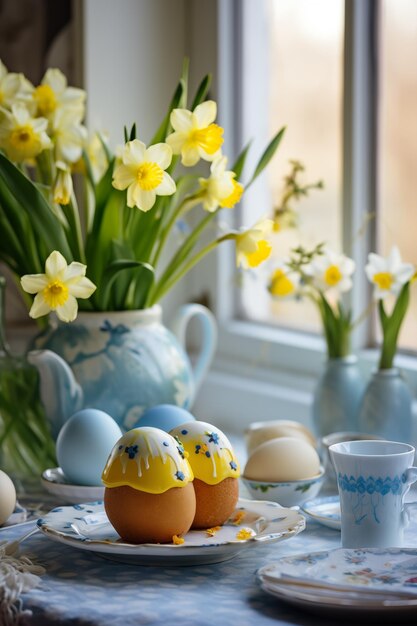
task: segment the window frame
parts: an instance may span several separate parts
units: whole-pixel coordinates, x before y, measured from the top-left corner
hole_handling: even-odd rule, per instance
[[[211,306],[217,317],[219,329],[219,345],[213,368],[195,404],[207,418],[220,414],[228,427],[236,426],[236,419],[242,424],[259,419],[290,417],[309,424],[313,389],[326,357],[325,343],[322,337],[294,330],[276,327],[239,318],[233,283],[236,271],[233,245],[218,247],[207,267],[197,270],[194,277],[194,286],[203,284],[208,291]],[[377,212],[378,70],[378,48],[379,0],[345,0],[345,21],[343,99],[343,163],[342,228],[344,253],[355,258],[358,268],[364,268],[369,252],[375,249],[378,220],[372,220],[363,237],[357,237],[367,214]],[[242,115],[238,105],[244,93],[241,77],[243,52],[242,30],[247,9],[254,4],[251,0],[231,0],[217,3],[218,19],[218,85],[219,121],[228,130],[225,151],[232,161],[241,148]],[[376,367],[379,351],[375,345],[370,317],[352,333],[352,352],[358,354],[364,377]],[[356,320],[371,301],[371,289],[364,272],[358,271],[348,300]],[[402,369],[413,387],[417,385],[417,359],[403,352],[396,356],[396,365]],[[229,225],[235,226],[236,215],[228,215]]]

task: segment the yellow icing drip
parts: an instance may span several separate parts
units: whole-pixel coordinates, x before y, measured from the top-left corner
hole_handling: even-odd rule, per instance
[[[237,478],[240,476],[240,468],[239,463],[226,436],[218,429],[207,423],[195,421],[185,424],[176,428],[171,431],[172,435],[179,438],[188,454],[188,459],[195,477],[210,485],[215,485],[230,477]]]
[[[130,430],[115,445],[110,455],[102,475],[102,481],[106,487],[129,486],[140,491],[155,494],[159,494],[175,487],[185,487],[194,477],[190,465],[186,459],[182,457],[175,439],[163,431],[149,427]]]

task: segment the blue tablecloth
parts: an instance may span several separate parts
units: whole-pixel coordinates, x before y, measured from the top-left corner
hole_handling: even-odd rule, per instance
[[[296,537],[279,543],[256,547],[244,551],[231,560],[219,564],[170,568],[127,565],[108,561],[93,553],[79,550],[57,543],[38,533],[22,544],[22,552],[31,554],[34,560],[45,567],[46,572],[39,587],[23,596],[23,608],[32,610],[32,616],[25,619],[25,625],[48,626],[66,624],[81,626],[136,626],[140,625],[181,626],[231,625],[242,626],[265,626],[275,624],[323,624],[323,617],[315,617],[284,604],[263,592],[256,583],[255,572],[259,567],[284,555],[340,547],[340,533],[308,520],[307,529]],[[19,537],[29,530],[31,526],[26,525],[2,530],[0,540]]]

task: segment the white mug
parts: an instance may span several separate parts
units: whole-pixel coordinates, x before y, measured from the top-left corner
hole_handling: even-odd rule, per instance
[[[411,445],[397,442],[368,440],[370,441],[349,441],[330,445],[329,450],[336,472],[340,498],[341,512],[342,546],[348,548],[373,547],[401,547],[404,541],[403,532],[409,518],[408,514],[411,507],[417,507],[417,502],[405,504],[404,499],[412,483],[417,480],[417,468],[413,466],[415,449]]]

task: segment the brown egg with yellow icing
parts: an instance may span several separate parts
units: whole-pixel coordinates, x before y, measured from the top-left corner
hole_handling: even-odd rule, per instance
[[[229,441],[222,431],[211,424],[199,421],[193,421],[172,429],[169,433],[182,442],[194,475],[194,486],[196,498],[196,512],[192,527],[197,529],[208,528],[223,525],[234,511],[238,498],[238,478],[240,474],[239,464]]]
[[[108,518],[123,540],[130,543],[171,543],[173,539],[188,532],[195,516],[196,500],[193,484],[193,474],[181,444],[169,434],[159,429],[151,427],[134,428],[124,434],[114,446],[102,475],[102,480],[105,486],[104,505]]]

